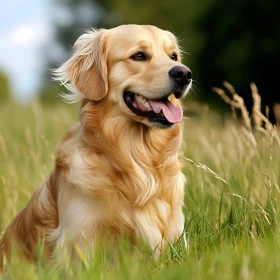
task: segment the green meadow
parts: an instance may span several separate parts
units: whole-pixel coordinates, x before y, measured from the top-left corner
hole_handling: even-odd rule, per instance
[[[39,256],[38,262],[25,263],[15,254],[7,268],[7,272],[1,279],[167,279],[280,279],[280,145],[280,133],[268,123],[257,130],[251,130],[235,123],[231,115],[224,119],[211,111],[202,111],[199,116],[184,119],[184,172],[187,178],[185,189],[185,235],[175,244],[171,244],[157,262],[151,257],[151,253],[139,245],[133,251],[125,240],[121,242],[119,250],[113,252],[108,248],[97,248],[92,258],[86,259],[84,252],[78,252],[81,259],[81,265],[72,262],[70,258],[62,261],[66,264],[62,269],[53,264],[44,264]],[[52,169],[56,144],[73,124],[78,120],[78,106],[58,102],[52,105],[44,105],[38,101],[25,106],[19,105],[11,101],[0,104],[0,231],[3,231],[18,211],[26,205],[36,187],[40,184]]]

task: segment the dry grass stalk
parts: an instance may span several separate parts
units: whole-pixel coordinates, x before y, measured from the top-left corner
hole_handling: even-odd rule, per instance
[[[280,126],[280,103],[274,103],[273,106],[273,110],[276,122],[277,127],[279,128]]]
[[[250,85],[252,93],[253,102],[252,115],[252,125],[251,124],[251,120],[249,116],[249,113],[245,105],[243,98],[237,94],[233,86],[227,82],[222,83],[226,88],[232,95],[232,99],[228,97],[223,89],[214,87],[213,91],[217,93],[225,102],[231,106],[232,111],[234,120],[236,117],[235,111],[236,109],[240,110],[244,126],[248,130],[246,131],[251,131],[252,126],[256,130],[260,131],[266,135],[266,136],[271,137],[271,140],[275,139],[280,147],[280,136],[276,129],[276,127],[270,122],[268,118],[269,112],[269,108],[270,107],[266,106],[266,116],[262,114],[261,109],[261,98],[256,87],[255,83],[251,83]],[[280,104],[276,103],[278,104],[274,104],[273,108],[277,124],[277,126],[280,126]]]
[[[237,95],[237,94],[234,88],[229,82],[225,81],[224,80],[223,84],[229,91],[233,96],[236,95]]]
[[[265,115],[268,120],[269,118],[270,109],[268,105],[266,105],[265,108]]]
[[[240,110],[244,126],[248,129],[251,130],[251,122],[248,111],[245,105],[244,100],[242,97],[237,94],[234,88],[230,83],[226,82],[223,82],[224,86],[228,89],[231,94],[233,99],[230,99],[222,89],[214,87],[216,88],[211,89],[215,92],[228,104],[230,104],[232,108],[232,112],[234,112],[233,117],[236,118],[235,111],[235,109],[239,109]]]
[[[236,102],[235,102],[228,97],[224,91],[225,90],[223,90],[219,88],[215,87],[211,89],[218,94],[227,104],[231,105],[231,109],[233,118],[236,122],[237,119],[236,112],[237,105]]]
[[[245,105],[244,100],[243,98],[236,94],[234,97],[237,102],[239,106],[237,107],[240,109],[242,118],[243,120],[243,122],[246,128],[251,130],[251,121],[249,115],[249,114]]]
[[[215,87],[211,89],[218,94],[225,102],[233,107],[235,107],[238,105],[235,102],[226,95],[224,90],[220,88]]]
[[[240,110],[243,121],[244,124],[247,129],[251,129],[251,122],[248,111],[245,105],[244,100],[242,97],[237,94],[233,86],[229,83],[225,81],[223,84],[229,91],[232,95],[233,96],[233,100],[236,101],[237,104],[237,108]]]
[[[252,95],[253,100],[252,115],[253,127],[255,128],[262,127],[262,120],[258,114],[257,113],[257,112],[261,112],[261,98],[258,92],[258,90],[254,82],[250,84]]]
[[[204,164],[200,163],[196,163],[192,160],[188,158],[185,157],[184,159],[192,164],[198,168],[199,168],[213,175],[214,175],[214,177],[220,180],[224,183],[229,186],[228,182],[224,179],[211,169],[207,166]]]
[[[267,135],[270,136],[276,140],[280,147],[280,136],[276,129],[268,119],[268,118],[264,116],[261,112],[257,112],[257,113],[262,120],[265,124],[265,129],[264,129],[261,127],[258,128],[258,130],[263,132]]]

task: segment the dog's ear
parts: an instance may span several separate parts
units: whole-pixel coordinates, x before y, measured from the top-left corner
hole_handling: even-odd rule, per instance
[[[72,57],[58,69],[54,70],[55,80],[59,80],[64,86],[69,89],[72,95],[65,95],[63,96],[66,101],[75,102],[82,98],[98,101],[105,97],[108,91],[107,62],[106,35],[105,37],[106,30],[98,30],[100,31],[93,30],[81,35],[75,43]]]

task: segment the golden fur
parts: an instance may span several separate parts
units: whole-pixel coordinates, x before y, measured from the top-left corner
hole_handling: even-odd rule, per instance
[[[173,66],[180,65],[180,52],[175,38],[172,33],[150,26],[127,25],[108,30],[90,31],[77,40],[72,57],[54,73],[57,77],[71,92],[65,99],[75,102],[82,99],[80,121],[66,135],[57,147],[55,167],[49,176],[35,192],[26,207],[20,211],[7,228],[0,242],[0,268],[5,255],[9,259],[11,251],[11,241],[21,246],[27,259],[35,258],[34,249],[39,240],[43,241],[49,256],[53,256],[66,245],[66,236],[70,234],[72,242],[83,246],[82,232],[93,245],[100,237],[117,238],[121,235],[129,236],[133,240],[143,240],[159,253],[170,242],[174,242],[182,234],[184,225],[183,206],[185,178],[181,171],[180,152],[182,134],[181,124],[177,123],[171,129],[161,129],[148,123],[147,118],[132,113],[123,101],[123,92],[127,89],[143,94],[146,98],[159,98],[162,93],[169,90],[168,70]],[[137,62],[128,58],[140,48],[147,51],[153,56],[149,62]],[[180,105],[180,101],[173,96],[168,99],[174,104]],[[172,52],[178,53],[178,61],[170,60]]]

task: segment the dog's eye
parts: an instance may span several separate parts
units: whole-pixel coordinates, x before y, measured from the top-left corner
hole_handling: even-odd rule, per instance
[[[134,60],[143,61],[147,59],[146,55],[142,52],[137,52],[137,53],[131,56],[130,58]]]
[[[171,57],[172,60],[177,61],[177,54],[173,53]]]

